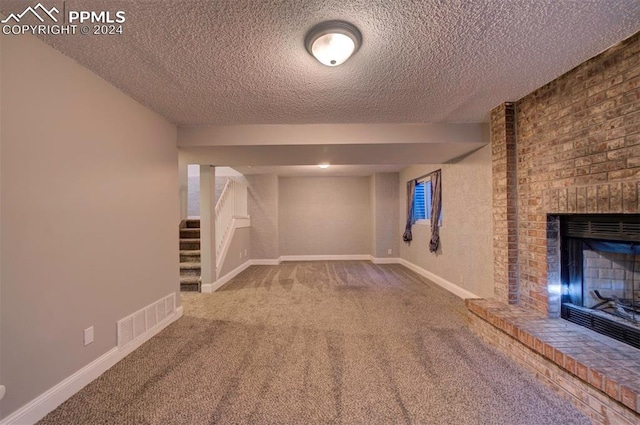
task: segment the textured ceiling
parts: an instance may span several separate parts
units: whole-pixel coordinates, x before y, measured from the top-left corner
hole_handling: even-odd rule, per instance
[[[487,121],[489,109],[505,101],[516,100],[640,29],[640,0],[460,0],[456,1],[428,0],[318,0],[126,1],[66,0],[65,10],[125,10],[124,35],[102,36],[44,36],[45,41],[178,125],[208,125],[318,123],[426,123]],[[363,34],[363,45],[356,55],[343,65],[332,69],[321,65],[306,53],[303,42],[306,31],[318,22],[337,18],[355,24]],[[0,11],[6,15],[23,10],[26,4],[36,4],[22,0],[0,0]],[[62,0],[42,1],[49,7],[56,5],[62,10]]]

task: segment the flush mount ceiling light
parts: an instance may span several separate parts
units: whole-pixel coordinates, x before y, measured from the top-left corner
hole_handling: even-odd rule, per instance
[[[316,25],[308,32],[305,38],[305,46],[308,52],[324,65],[329,66],[336,66],[345,62],[354,53],[358,50],[362,42],[362,37],[360,32],[356,27],[349,23],[341,21],[327,21]]]
[[[326,163],[321,163],[323,164],[319,164],[318,167],[322,169],[326,169],[329,168],[330,164]]]

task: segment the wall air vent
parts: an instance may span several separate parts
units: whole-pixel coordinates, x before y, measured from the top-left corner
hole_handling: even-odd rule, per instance
[[[118,347],[122,347],[143,336],[154,328],[172,317],[176,312],[176,305],[175,292],[149,305],[122,319],[117,322],[117,341]]]
[[[622,241],[633,241],[640,242],[640,214],[579,214],[563,216],[561,232],[563,236],[583,238],[613,240]]]

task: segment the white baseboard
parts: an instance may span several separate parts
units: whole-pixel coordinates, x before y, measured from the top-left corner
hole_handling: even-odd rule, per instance
[[[251,265],[263,265],[267,266],[280,265],[281,263],[280,257],[276,259],[254,259],[249,261],[251,261]]]
[[[282,256],[277,259],[256,259],[248,261],[223,277],[222,284],[220,281],[210,284],[202,284],[202,293],[212,292],[219,288],[248,267],[254,265],[278,265],[285,261],[339,261],[343,260],[362,261],[370,261],[375,264],[400,264],[435,283],[450,292],[463,299],[470,298],[482,298],[477,295],[441,277],[418,266],[404,259],[395,257],[391,258],[380,258],[369,255],[297,255],[293,256]]]
[[[214,292],[228,282],[234,278],[253,264],[251,260],[247,260],[242,264],[235,269],[226,274],[215,282],[201,285],[201,293],[210,293]]]
[[[442,287],[443,288],[457,296],[463,299],[472,298],[482,298],[466,290],[456,285],[451,282],[424,269],[404,259],[400,259],[400,264],[417,273]]]
[[[370,261],[375,264],[400,264],[400,258],[393,257],[385,258],[376,257],[370,256]]]
[[[372,256],[368,255],[288,255],[279,257],[281,261],[353,261],[370,260]]]
[[[183,306],[176,308],[173,314],[169,315],[135,339],[129,343],[119,348],[115,347],[45,392],[10,415],[0,422],[0,425],[18,425],[33,424],[37,422],[110,368],[183,315]]]

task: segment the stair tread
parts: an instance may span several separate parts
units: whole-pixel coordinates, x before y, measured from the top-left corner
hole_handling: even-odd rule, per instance
[[[198,276],[180,276],[180,281],[181,285],[183,283],[187,284],[192,283],[197,283],[200,281],[200,277]]]
[[[201,263],[197,262],[181,262],[180,264],[180,268],[183,269],[200,269],[201,267]]]
[[[199,242],[200,240],[200,238],[180,238],[180,242]]]
[[[180,255],[200,255],[200,250],[180,250]]]

